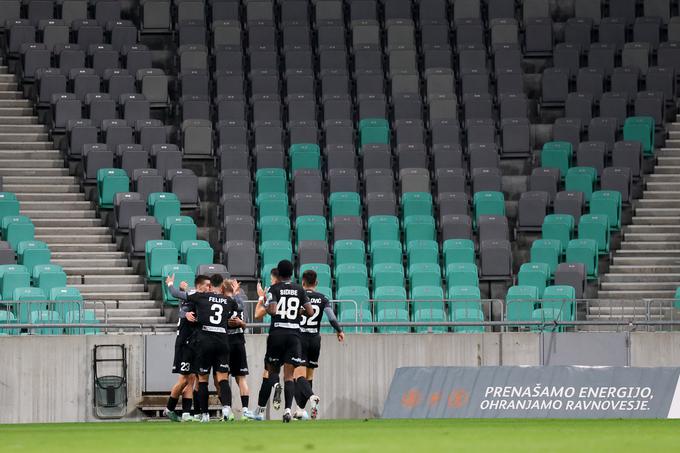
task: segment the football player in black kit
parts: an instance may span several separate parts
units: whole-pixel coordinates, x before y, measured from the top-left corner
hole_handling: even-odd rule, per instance
[[[197,292],[187,296],[187,319],[196,321],[197,325],[193,340],[196,353],[195,359],[196,367],[199,376],[198,397],[202,423],[209,422],[208,403],[208,380],[212,368],[215,375],[219,396],[223,403],[222,416],[224,420],[233,419],[230,406],[225,403],[231,402],[231,391],[228,380],[229,372],[230,347],[228,333],[230,316],[239,310],[239,306],[234,299],[215,292]]]
[[[303,312],[307,317],[312,316],[314,312],[304,289],[299,285],[290,281],[293,273],[293,264],[287,260],[281,260],[277,266],[280,281],[269,288],[266,294],[264,304],[266,311],[271,317],[271,324],[267,341],[267,346],[265,358],[265,367],[270,373],[277,372],[283,365],[284,375],[284,392],[285,408],[283,418],[284,424],[292,420],[291,407],[295,393],[294,370],[302,364],[300,337],[300,323]],[[256,410],[256,419],[262,420],[265,408],[262,401],[258,401],[258,406]]]
[[[186,301],[188,294],[185,288],[176,289],[174,285],[174,274],[166,278],[166,284],[173,296],[180,300],[179,317],[172,372],[180,375],[171,392],[164,415],[174,422],[181,421],[175,411],[180,394],[182,396],[182,421],[190,421],[195,372],[193,364],[194,352],[189,340],[194,332],[195,323],[188,321],[186,317],[187,309]],[[194,282],[196,292],[209,292],[211,288],[209,276],[197,275]]]
[[[331,326],[335,329],[338,341],[344,342],[344,334],[336,318],[331,305],[326,296],[316,291],[317,285],[317,273],[312,270],[306,270],[302,276],[302,285],[306,292],[313,309],[313,314],[309,316],[303,316],[300,323],[301,341],[301,350],[302,366],[296,368],[294,373],[296,393],[295,399],[299,409],[294,413],[294,418],[301,420],[306,420],[310,418],[304,407],[311,401],[311,418],[315,420],[318,416],[319,397],[313,393],[312,383],[315,370],[318,366],[321,344],[320,327],[321,319],[325,314]]]

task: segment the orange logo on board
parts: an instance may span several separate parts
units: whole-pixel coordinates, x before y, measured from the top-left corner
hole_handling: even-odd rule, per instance
[[[469,401],[469,394],[463,389],[454,389],[450,394],[448,398],[448,406],[451,408],[461,408],[467,405]]]
[[[438,404],[441,399],[441,393],[437,392],[436,392],[432,394],[429,399],[429,404],[430,406],[434,406]]]
[[[401,401],[403,407],[409,408],[413,408],[419,405],[421,401],[421,392],[417,389],[413,388],[403,394]]]

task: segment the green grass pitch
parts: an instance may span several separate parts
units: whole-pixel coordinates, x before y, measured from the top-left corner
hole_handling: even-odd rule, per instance
[[[295,422],[285,426],[280,421],[260,422],[237,422],[229,424],[216,422],[210,424],[157,422],[46,424],[34,425],[0,425],[0,449],[3,453],[18,452],[86,452],[90,453],[239,451],[246,452],[368,452],[372,453],[413,452],[489,451],[494,452],[606,452],[678,451],[680,443],[680,421],[672,420],[389,420],[343,421],[320,420],[315,422]]]

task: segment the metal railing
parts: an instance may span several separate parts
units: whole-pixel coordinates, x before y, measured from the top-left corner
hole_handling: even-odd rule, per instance
[[[452,332],[563,331],[594,330],[598,328],[607,330],[680,331],[680,309],[676,308],[674,299],[584,299],[574,300],[546,299],[505,301],[498,299],[448,299],[427,301],[407,299],[403,300],[369,300],[362,303],[352,300],[333,300],[332,303],[341,325],[350,333],[435,333]],[[115,317],[109,317],[108,301],[0,301],[0,334],[106,334],[123,332],[154,333],[175,331],[176,323],[153,324],[117,322]],[[257,301],[246,301],[247,333],[266,333],[269,326],[267,317],[261,321],[254,320],[254,312]],[[97,310],[97,322],[83,321],[85,310]],[[32,312],[58,313],[58,317],[51,318],[31,317]],[[325,319],[321,324],[322,333],[332,333],[330,325]],[[72,313],[67,319],[65,313]]]

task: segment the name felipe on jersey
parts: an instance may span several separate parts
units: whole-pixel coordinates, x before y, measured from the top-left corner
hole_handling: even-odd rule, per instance
[[[224,304],[225,304],[229,303],[229,299],[211,296],[209,296],[208,299],[209,302]]]

